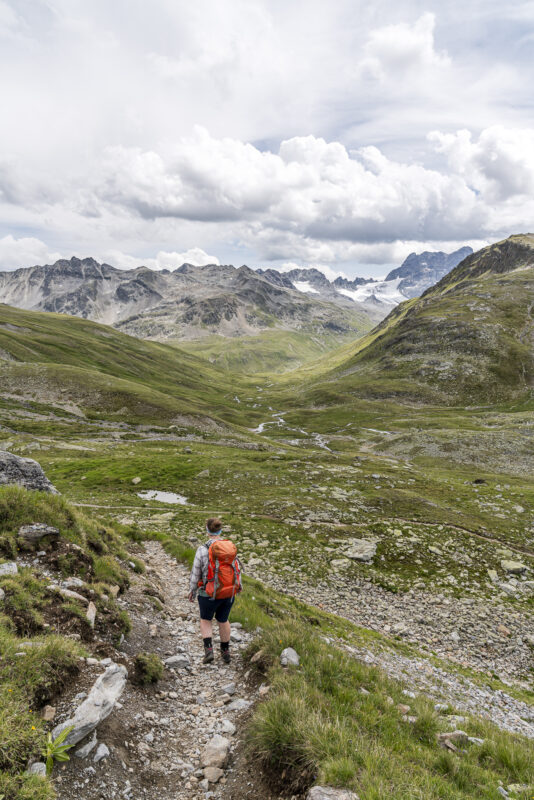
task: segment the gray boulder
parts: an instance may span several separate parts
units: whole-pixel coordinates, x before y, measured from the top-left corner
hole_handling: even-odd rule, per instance
[[[185,653],[180,653],[164,660],[164,664],[169,667],[174,669],[185,668],[190,667],[190,661],[189,656]]]
[[[305,800],[359,800],[358,795],[351,791],[346,789],[335,788],[326,786],[313,786],[309,791]]]
[[[7,451],[0,450],[0,486],[13,484],[20,485],[28,489],[37,490],[55,494],[60,494],[57,490],[47,478],[43,470],[38,462],[32,459],[19,457]]]
[[[40,523],[32,523],[32,524],[21,526],[18,532],[19,537],[25,542],[29,544],[33,544],[39,541],[46,536],[50,537],[52,539],[58,539],[60,534],[57,528]]]
[[[363,562],[370,562],[376,553],[377,547],[377,542],[365,539],[354,539],[349,547],[345,552],[346,557],[355,560]]]
[[[18,574],[18,567],[15,562],[11,561],[12,562],[5,562],[0,565],[0,577],[8,575],[14,575]]]
[[[105,719],[109,716],[123,691],[127,680],[127,671],[124,666],[112,663],[96,681],[90,691],[87,697],[76,710],[72,717],[54,728],[52,735],[54,739],[67,727],[74,726],[72,730],[67,737],[65,743],[71,745],[78,743],[90,733]]]
[[[511,574],[522,574],[527,571],[527,566],[521,562],[510,560],[501,560],[501,566],[503,570]]]
[[[280,662],[282,666],[287,666],[289,665],[298,667],[300,662],[300,658],[296,651],[290,647],[286,647],[282,652],[280,658]]]

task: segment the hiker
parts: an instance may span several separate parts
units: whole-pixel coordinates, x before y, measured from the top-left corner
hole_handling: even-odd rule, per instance
[[[213,633],[212,622],[214,615],[219,626],[221,657],[226,664],[230,663],[231,658],[229,649],[231,629],[228,619],[236,594],[241,591],[241,569],[235,544],[222,536],[222,522],[217,518],[209,518],[206,523],[206,530],[210,537],[208,542],[198,547],[195,556],[190,578],[189,602],[193,602],[197,593],[200,613],[200,628],[203,639],[205,655],[202,663],[207,664],[214,661],[212,637]]]

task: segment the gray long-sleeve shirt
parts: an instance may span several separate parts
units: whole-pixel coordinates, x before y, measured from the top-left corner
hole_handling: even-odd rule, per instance
[[[206,592],[197,585],[201,579],[204,585],[207,580],[208,569],[209,565],[209,546],[212,542],[222,540],[221,536],[210,538],[210,541],[199,546],[196,552],[190,576],[190,590],[194,598],[197,593],[206,596]]]

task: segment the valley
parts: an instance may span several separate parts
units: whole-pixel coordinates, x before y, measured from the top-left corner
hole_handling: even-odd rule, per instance
[[[144,562],[158,566],[150,579],[164,585],[168,555],[187,565],[209,515],[220,515],[242,558],[247,582],[233,618],[244,626],[242,652],[234,678],[254,707],[240,722],[249,745],[236,744],[232,770],[208,788],[215,797],[238,797],[246,773],[251,793],[267,798],[301,796],[317,777],[334,785],[351,787],[364,800],[498,798],[500,785],[509,797],[530,798],[534,784],[534,498],[533,237],[516,237],[469,257],[433,288],[395,308],[380,325],[341,342],[308,346],[304,332],[290,332],[295,359],[287,359],[287,332],[263,333],[225,344],[210,336],[193,343],[147,341],[83,318],[0,306],[0,451],[37,460],[69,509],[91,521],[80,541],[98,559],[114,559],[138,588]],[[154,765],[152,750],[145,776],[128,779],[150,798],[207,796],[193,770],[174,793]],[[150,646],[149,624],[171,628],[189,653],[192,646],[180,626],[185,584],[170,605],[139,606],[147,620],[142,647]],[[190,706],[208,683],[196,667],[164,684],[159,717],[164,719],[170,692],[182,686]],[[435,740],[445,724],[442,713],[463,720],[453,725],[487,744],[445,749]],[[96,777],[76,786],[71,763],[55,786],[61,800],[75,787],[80,800],[90,800]],[[102,796],[135,797],[115,790],[119,755],[99,772]],[[5,561],[17,556],[11,517],[0,514],[0,544]],[[278,655],[285,646],[295,647],[303,663],[297,671],[280,668]],[[131,713],[124,723],[135,748],[146,731]],[[135,656],[127,642],[113,642],[113,659]],[[216,712],[202,735],[221,729]],[[43,519],[20,520],[53,524],[51,512],[38,510]],[[171,644],[152,636],[164,658]],[[198,753],[183,751],[198,772]],[[263,778],[246,772],[261,763]],[[177,580],[185,580],[185,567],[176,565]],[[280,765],[285,772],[281,783],[273,774]],[[166,747],[181,747],[165,734]],[[401,774],[413,769],[411,784]],[[19,635],[43,635],[28,628]],[[112,647],[103,628],[98,636]]]

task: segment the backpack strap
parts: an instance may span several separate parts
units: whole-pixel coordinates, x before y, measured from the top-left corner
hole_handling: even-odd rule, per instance
[[[212,542],[210,541],[203,544],[202,547],[206,548],[208,555],[208,571],[209,569],[209,550]],[[207,582],[207,576],[206,574],[206,579],[203,584],[203,588],[205,592]]]

